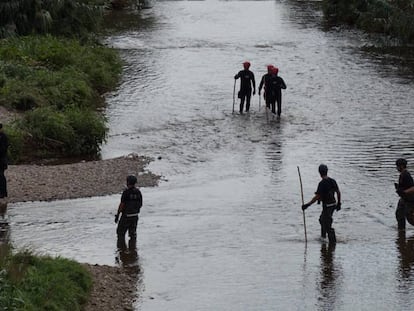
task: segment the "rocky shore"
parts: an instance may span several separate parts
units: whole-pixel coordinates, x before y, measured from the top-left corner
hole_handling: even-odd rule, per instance
[[[138,176],[138,187],[149,187],[157,185],[160,178],[161,177],[145,170],[145,168],[152,159],[145,157],[132,154],[126,156],[106,160],[82,162],[72,164],[54,165],[10,165],[6,172],[6,176],[8,183],[8,203],[32,201],[48,201],[64,199],[69,199],[107,195],[121,193],[126,183],[126,176],[132,174]]]

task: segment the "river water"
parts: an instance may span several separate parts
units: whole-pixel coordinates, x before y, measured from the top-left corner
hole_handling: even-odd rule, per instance
[[[103,157],[109,158],[134,152],[155,158],[148,169],[164,176],[158,188],[143,188],[144,204],[139,222],[137,251],[119,255],[116,248],[113,218],[120,195],[45,203],[33,202],[9,206],[12,243],[18,247],[29,246],[42,253],[64,256],[83,262],[112,265],[139,266],[138,300],[135,309],[145,311],[176,310],[412,310],[414,251],[414,229],[409,227],[405,237],[398,237],[394,215],[397,198],[392,184],[399,178],[394,165],[396,158],[403,156],[412,164],[413,156],[411,104],[414,97],[413,77],[389,57],[361,50],[366,43],[359,33],[322,29],[319,1],[209,1],[158,1],[152,9],[117,19],[112,26],[122,29],[107,39],[107,43],[118,49],[125,62],[123,81],[118,89],[107,96],[110,135],[102,151]],[[276,65],[288,88],[283,93],[283,111],[280,119],[266,118],[262,103],[259,111],[259,96],[253,96],[250,114],[232,114],[234,74],[241,70],[244,60],[249,60],[258,83],[268,63]],[[306,212],[307,244],[305,240],[298,167],[302,176],[305,200],[310,200],[320,179],[317,170],[319,163],[328,164],[329,175],[337,180],[343,194],[343,209],[333,216],[338,242],[334,248],[319,240],[319,205],[313,205]]]

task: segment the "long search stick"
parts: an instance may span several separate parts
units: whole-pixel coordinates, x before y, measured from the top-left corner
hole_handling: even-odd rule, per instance
[[[234,81],[233,96],[233,108],[232,112],[234,115],[235,103],[235,94],[236,82],[236,78]]]
[[[259,112],[261,108],[261,96],[259,93]]]
[[[299,177],[301,192],[302,206],[304,203],[304,201],[303,188],[301,176],[299,166],[297,166],[298,173]],[[305,215],[305,211],[303,210],[302,209],[303,215],[304,230],[305,236],[305,242],[307,242],[307,235],[306,226]]]

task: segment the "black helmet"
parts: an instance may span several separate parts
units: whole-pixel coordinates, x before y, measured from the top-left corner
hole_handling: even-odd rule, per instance
[[[324,164],[320,164],[318,169],[321,176],[327,175],[328,169],[328,167]]]
[[[396,165],[397,167],[401,166],[406,167],[407,165],[407,161],[405,159],[401,158],[400,158],[396,160]]]
[[[136,176],[132,175],[128,175],[130,176],[127,176],[127,185],[135,185],[137,183],[137,179]]]

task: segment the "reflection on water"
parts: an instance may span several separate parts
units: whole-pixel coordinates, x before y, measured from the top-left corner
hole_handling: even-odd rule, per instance
[[[396,240],[397,248],[399,252],[399,260],[398,279],[399,283],[398,287],[398,291],[405,293],[411,292],[413,286],[414,278],[413,272],[414,268],[414,235],[406,239],[405,232],[404,232],[398,234],[398,239]]]
[[[319,306],[319,310],[333,310],[337,302],[337,297],[340,296],[340,287],[339,285],[343,276],[338,262],[335,262],[335,258],[334,254],[336,246],[335,244],[331,245],[332,244],[322,243],[321,247],[320,266],[320,277],[318,289],[320,294],[318,298]]]

